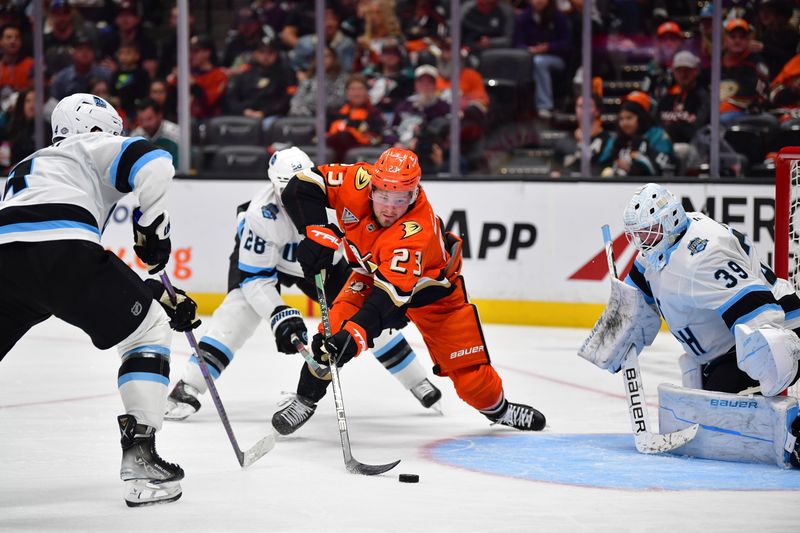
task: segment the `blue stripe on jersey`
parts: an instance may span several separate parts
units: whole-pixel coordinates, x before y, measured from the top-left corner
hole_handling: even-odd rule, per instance
[[[639,264],[638,260],[634,260],[633,267],[624,281],[624,283],[640,291],[646,302],[651,305],[655,304],[655,301],[652,295],[649,285],[644,276],[644,268]]]
[[[0,226],[0,234],[16,233],[42,231],[64,229],[78,229],[90,232],[100,237],[100,232],[97,227],[82,223],[68,220],[50,220],[52,221],[33,222],[25,223],[9,224],[4,226]]]
[[[273,275],[277,272],[275,267],[259,267],[246,264],[240,261],[238,264],[238,269],[243,272],[254,274]]]
[[[170,348],[162,345],[141,345],[126,352],[121,356],[124,358],[134,354],[144,352],[157,353],[166,356],[167,359],[169,359],[171,353]]]
[[[148,372],[128,372],[118,378],[118,387],[120,387],[124,384],[131,381],[149,381],[163,384],[165,386],[169,386],[169,379],[165,376]]]
[[[734,329],[737,324],[747,322],[753,318],[767,311],[772,310],[780,312],[783,312],[782,308],[777,304],[766,304],[746,314],[741,316],[732,323],[729,328],[733,334]]]
[[[120,162],[123,154],[129,145],[139,140],[144,140],[143,137],[132,137],[127,139],[123,142],[119,151],[112,163],[110,168],[109,173],[110,184],[116,188],[117,188],[117,175]]]
[[[172,161],[172,156],[166,151],[162,149],[159,149],[148,152],[141,156],[131,168],[128,178],[128,184],[132,190],[135,186],[135,176],[142,167],[151,161],[158,158],[166,158]]]
[[[412,350],[403,360],[394,366],[387,369],[391,374],[395,374],[399,372],[409,365],[415,358],[415,354]]]
[[[220,375],[220,371],[215,368],[214,366],[207,363],[206,366],[210,375],[214,380],[218,379]],[[199,362],[196,355],[192,355],[189,361],[190,364],[194,364],[199,366]]]
[[[788,320],[792,320],[797,318],[800,317],[800,309],[792,311],[785,313],[785,318],[788,322]]]
[[[739,291],[731,298],[725,303],[716,310],[717,314],[721,316],[723,314],[740,300],[747,294],[756,291],[765,291],[769,292],[769,288],[764,285],[752,285],[743,288]]]
[[[237,235],[240,239],[245,225],[245,219],[243,218],[239,221],[237,229]]]
[[[241,287],[250,282],[255,280],[262,279],[277,279],[277,274],[273,274],[271,275],[250,275],[242,280],[239,285]]]
[[[722,318],[728,328],[733,332],[736,325],[740,323],[746,322],[763,313],[772,310],[784,313],[783,309],[774,298],[774,296],[765,285],[757,285],[744,288],[717,310],[717,314]]]
[[[390,342],[385,345],[379,349],[374,347],[372,351],[375,358],[379,357],[383,355],[392,349],[405,338],[401,335],[397,335],[391,339]]]
[[[200,340],[201,343],[205,343],[210,345],[214,347],[224,354],[230,362],[233,359],[234,355],[232,351],[225,345],[219,341],[213,338],[207,336],[203,336]]]

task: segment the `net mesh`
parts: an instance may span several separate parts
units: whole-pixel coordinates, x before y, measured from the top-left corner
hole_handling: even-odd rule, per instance
[[[790,181],[789,188],[789,216],[788,263],[788,280],[792,283],[795,288],[800,287],[800,159],[795,159],[790,162],[789,169],[789,177]]]

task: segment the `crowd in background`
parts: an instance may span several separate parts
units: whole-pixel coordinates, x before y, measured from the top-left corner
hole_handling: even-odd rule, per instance
[[[202,144],[203,126],[219,116],[248,117],[266,133],[286,117],[313,117],[324,111],[327,125],[326,142],[335,161],[345,161],[353,149],[394,145],[417,149],[426,173],[448,170],[450,140],[451,81],[454,74],[451,53],[449,0],[327,0],[324,16],[324,65],[315,65],[316,36],[313,0],[257,0],[251,3],[227,2],[232,9],[203,27],[190,15],[190,83],[193,144]],[[582,0],[468,0],[461,3],[460,138],[462,172],[495,173],[518,162],[517,171],[564,177],[580,170],[580,135],[575,114],[586,104],[580,98]],[[593,57],[591,151],[593,176],[649,176],[702,174],[708,167],[710,133],[711,3],[687,0],[598,0],[592,3]],[[46,92],[45,117],[59,99],[76,92],[90,92],[107,98],[121,112],[127,133],[147,137],[174,154],[177,166],[179,138],[176,107],[177,8],[166,0],[53,0],[47,2],[44,31]],[[794,0],[724,0],[720,101],[722,172],[731,175],[770,173],[772,153],[782,145],[800,144],[800,64],[799,3]],[[33,105],[32,9],[30,0],[10,0],[0,5],[0,168],[6,171],[33,150]],[[325,70],[325,110],[316,109],[317,69]],[[265,135],[264,152],[282,148],[279,137]]]

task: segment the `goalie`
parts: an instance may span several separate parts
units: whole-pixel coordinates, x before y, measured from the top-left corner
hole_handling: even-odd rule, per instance
[[[701,411],[708,405],[728,405],[726,398],[743,391],[756,391],[768,398],[774,397],[797,381],[800,355],[800,299],[789,282],[777,278],[770,268],[760,262],[756,251],[746,236],[698,212],[686,213],[678,200],[663,186],[651,183],[637,190],[623,213],[626,237],[640,252],[624,282],[614,279],[608,306],[579,352],[580,356],[613,373],[619,370],[628,348],[633,344],[638,354],[655,339],[663,317],[670,331],[683,347],[684,352],[679,359],[684,387],[713,393],[673,388],[679,403],[695,402]],[[796,402],[792,399],[781,430],[787,437],[780,444],[791,464],[800,469],[800,444],[796,443],[800,428]],[[749,415],[743,411],[734,414],[742,421]],[[777,399],[768,405],[774,412]],[[663,414],[665,402],[662,396],[661,409]]]

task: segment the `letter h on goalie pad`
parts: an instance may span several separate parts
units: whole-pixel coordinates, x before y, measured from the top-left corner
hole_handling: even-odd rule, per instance
[[[789,456],[795,445],[795,439],[790,430],[792,423],[798,416],[798,400],[791,397],[768,398],[761,396],[749,396],[684,388],[662,383],[658,388],[659,396],[659,428],[661,432],[672,432],[698,423],[700,427],[694,439],[676,449],[673,453],[701,458],[741,462],[773,463],[786,468],[789,464]]]

